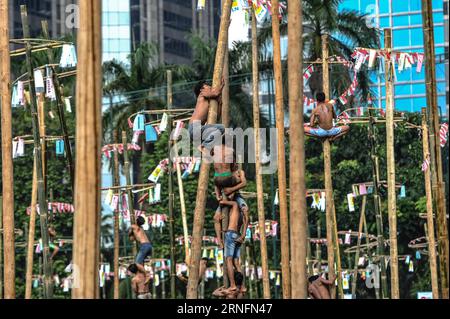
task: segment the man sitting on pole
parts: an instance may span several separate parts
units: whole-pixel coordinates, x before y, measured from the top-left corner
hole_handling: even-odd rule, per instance
[[[325,102],[325,95],[323,92],[319,92],[316,97],[318,104],[316,108],[312,112],[310,121],[309,125],[305,123],[305,134],[312,137],[329,138],[330,141],[333,141],[342,136],[348,133],[350,126],[333,126],[333,120],[337,118],[333,105]],[[318,123],[318,127],[316,129],[316,119]]]

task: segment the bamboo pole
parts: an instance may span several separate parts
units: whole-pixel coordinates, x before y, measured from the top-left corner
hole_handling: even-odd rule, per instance
[[[36,160],[34,157],[33,171],[32,188],[31,205],[31,209],[29,225],[28,241],[27,250],[27,259],[26,276],[26,280],[25,299],[31,299],[32,293],[32,285],[33,263],[34,246],[35,238],[35,229],[36,215],[37,193],[37,179]]]
[[[60,84],[59,79],[55,71],[54,67],[51,67],[52,71],[52,78],[55,90],[56,102],[58,116],[62,133],[67,160],[72,189],[73,189],[74,185],[74,167],[72,155],[72,148],[70,142],[68,131],[66,123],[64,109],[63,107],[64,103],[62,99],[60,88]],[[48,28],[48,21],[41,21],[43,33],[45,39],[50,39]],[[49,47],[47,50],[48,63],[53,65],[54,61],[54,56],[52,51]]]
[[[443,168],[440,144],[440,134],[439,111],[437,103],[437,85],[436,76],[435,53],[434,28],[432,0],[422,0],[422,13],[423,21],[425,64],[426,81],[427,103],[429,110],[429,119],[431,166],[431,174],[433,191],[436,202],[436,224],[438,239],[438,253],[439,257],[441,290],[442,298],[449,299],[449,288],[448,284],[449,276],[449,249],[448,228],[446,214],[445,183],[443,173]]]
[[[174,226],[174,193],[173,188],[174,184],[173,175],[173,163],[172,159],[171,152],[173,146],[176,142],[172,138],[173,120],[171,115],[169,114],[168,118],[169,128],[168,132],[169,136],[168,141],[168,157],[169,161],[168,168],[168,182],[169,202],[168,206],[169,212],[169,226],[170,248],[170,257],[171,263],[170,268],[170,284],[171,298],[174,299],[176,298],[176,286],[175,288],[176,275],[175,262],[176,264],[175,255],[175,249]],[[167,107],[169,110],[172,109],[173,104],[172,83],[172,71],[167,69]]]
[[[120,284],[119,275],[119,264],[120,250],[119,252],[120,242],[119,224],[120,220],[119,218],[120,210],[119,204],[114,211],[114,266],[113,264],[114,270],[114,299],[119,299],[119,288]],[[119,167],[119,163],[118,152],[114,152],[114,185],[120,186]],[[113,135],[114,143],[118,144],[118,134],[117,130],[114,130]]]
[[[391,299],[400,299],[398,269],[397,232],[397,209],[396,205],[395,170],[394,136],[394,124],[393,120],[394,114],[394,87],[392,74],[394,66],[391,61],[386,59],[386,63],[385,67],[386,73],[386,128],[387,170],[388,192],[388,207],[390,250],[391,289]],[[390,53],[392,46],[392,29],[384,29],[385,47]]]
[[[209,163],[203,162],[201,166],[198,187],[194,217],[194,223],[192,235],[193,236],[191,254],[191,262],[189,266],[189,272],[190,274],[187,287],[187,299],[196,299],[198,293],[197,289],[198,285],[199,267],[201,256],[202,237],[204,226],[204,221],[208,183],[210,167]],[[226,35],[228,32],[231,10],[231,0],[223,0],[222,13],[214,70],[213,83],[213,87],[219,87],[222,77],[224,61],[224,53],[226,45]],[[208,115],[208,124],[214,124],[217,120],[218,104],[216,100],[211,100]]]
[[[253,238],[253,231],[251,227],[250,248],[250,252],[249,256],[250,258],[250,264],[253,265],[254,276],[255,290],[255,298],[259,300],[260,292],[260,287],[257,269],[256,257],[255,248],[255,242]],[[252,224],[253,220],[252,216],[250,216],[250,224]]]
[[[3,198],[1,194],[0,197],[0,300],[3,299]]]
[[[356,289],[358,270],[358,266],[360,254],[361,237],[363,233],[363,229],[365,214],[366,207],[367,197],[368,196],[364,195],[362,201],[361,211],[360,216],[359,226],[358,230],[357,247],[355,255],[355,261],[353,273],[352,288],[352,299],[356,299]]]
[[[258,64],[259,60],[258,47],[257,24],[256,17],[254,10],[251,10],[252,14],[252,19],[251,23],[252,31],[252,78],[253,100],[253,115],[255,158],[256,174],[257,200],[259,229],[261,230],[261,234],[264,234],[265,224],[265,211],[264,206],[262,170],[260,158],[260,153],[261,149],[260,142],[260,115],[259,92],[259,71]],[[265,235],[261,235],[260,238],[261,265],[262,265],[263,283],[264,299],[270,299],[270,292],[269,269],[268,264],[267,241]]]
[[[4,256],[3,260],[4,264],[4,295],[5,299],[15,299],[15,260],[14,237],[14,199],[13,176],[12,143],[11,95],[10,89],[11,85],[9,45],[9,0],[0,0],[0,77],[1,81],[0,86],[1,127],[2,159],[2,194],[3,198],[2,203],[3,214],[2,218],[3,228],[3,249]]]
[[[281,259],[282,277],[282,281],[283,299],[291,299],[291,287],[289,240],[289,222],[287,202],[287,192],[286,173],[285,154],[284,131],[285,131],[284,120],[284,113],[283,90],[282,77],[281,54],[279,13],[279,1],[272,1],[272,10],[271,14],[272,18],[273,59],[274,63],[275,95],[276,117],[277,139],[278,171],[279,202],[280,216]]]
[[[44,167],[43,148],[43,142],[41,145],[41,136],[39,130],[39,125],[38,110],[36,100],[36,94],[34,80],[34,75],[31,57],[31,44],[26,40],[26,59],[27,71],[29,75],[30,103],[30,107],[32,118],[34,148],[36,156],[37,170],[37,178],[38,200],[40,216],[40,221],[41,235],[43,243],[43,259],[44,281],[44,298],[48,299],[52,298],[52,290],[53,286],[51,272],[51,267],[49,259],[50,254],[49,253],[48,230],[47,223],[48,211],[43,168]],[[23,32],[24,38],[29,38],[30,32],[28,20],[27,9],[26,5],[21,5],[21,13]]]
[[[337,232],[337,227],[333,193],[331,162],[331,146],[330,142],[327,138],[323,143],[324,164],[326,199],[326,220],[328,264],[329,276],[337,275],[339,293],[339,297],[343,299],[343,294],[340,259],[339,246],[339,242]],[[323,76],[323,90],[327,99],[329,99],[330,88],[329,87],[329,63],[328,59],[329,55],[328,40],[328,35],[326,34],[322,36],[322,54]],[[336,298],[336,293],[334,285],[331,289],[331,294],[333,299]]]
[[[230,89],[229,66],[229,60],[228,37],[228,33],[226,33],[226,41],[225,39],[226,44],[224,60],[224,67],[223,71],[224,87],[222,93],[222,104],[221,117],[222,123],[225,127],[229,127],[230,123]]]
[[[124,131],[122,131],[122,141],[124,152],[123,150],[124,158],[124,172],[126,179],[126,184],[128,185],[132,185],[130,168],[130,164],[128,151],[127,146],[127,133]],[[135,224],[136,223],[136,219],[134,211],[134,201],[133,194],[131,190],[131,188],[127,188],[126,193],[127,193],[129,216],[130,214],[130,220],[131,224]],[[137,253],[137,248],[138,242],[137,244],[136,240],[132,246],[132,253],[135,257]]]
[[[381,205],[381,200],[379,194],[379,184],[380,180],[378,156],[376,154],[376,148],[377,138],[375,128],[375,124],[373,116],[373,111],[369,110],[370,119],[369,124],[369,138],[371,146],[372,171],[373,189],[374,208],[376,221],[377,237],[377,254],[380,259],[381,281],[381,289],[382,287],[381,295],[382,299],[387,298],[388,293],[387,288],[387,277],[386,272],[384,242],[383,229]],[[377,297],[380,297],[380,291],[379,286],[375,285],[375,292]],[[365,231],[367,235],[367,230],[365,227]]]
[[[47,187],[47,140],[46,135],[45,112],[45,97],[43,93],[38,94],[38,112],[39,130],[41,138],[42,167],[43,177],[44,191],[47,197],[48,196]],[[46,220],[49,221],[50,217]]]
[[[183,232],[184,239],[185,257],[185,261],[188,266],[190,262],[189,249],[189,238],[187,220],[186,209],[184,193],[184,189],[182,180],[181,167],[179,162],[178,161],[176,165],[177,175],[177,179],[179,192],[181,211],[182,218]],[[176,144],[174,146],[176,149]]]
[[[290,123],[294,124],[290,126],[290,197],[291,253],[291,297],[297,299],[306,299],[308,295],[307,290],[307,272],[306,263],[309,244],[307,237],[308,230],[307,225],[306,197],[303,195],[306,193],[305,180],[305,146],[303,108],[303,103],[302,50],[303,46],[302,37],[302,0],[294,0],[289,2],[288,11],[288,65],[289,87],[289,105]]]
[[[98,271],[100,250],[99,246],[101,199],[100,187],[101,149],[102,124],[101,120],[102,98],[101,42],[101,1],[79,0],[80,26],[78,36],[77,105],[76,151],[77,157],[75,172],[75,208],[76,212],[74,223],[74,264],[79,269],[78,284],[74,288],[71,296],[75,299],[88,298],[93,299],[99,297],[98,280]]]
[[[434,228],[433,205],[432,193],[431,180],[430,170],[429,168],[424,171],[425,185],[426,198],[427,218],[427,238],[429,254],[429,258],[431,278],[431,282],[433,297],[433,299],[439,299],[439,292],[438,277],[436,257],[436,246]],[[426,116],[426,108],[422,108],[422,131],[423,153],[423,161],[429,160],[430,156],[428,134],[429,134]]]

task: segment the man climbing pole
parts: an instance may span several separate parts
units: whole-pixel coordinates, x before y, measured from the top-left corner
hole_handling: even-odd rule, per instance
[[[145,224],[145,220],[142,216],[138,216],[136,220],[136,224],[132,224],[129,231],[129,237],[131,241],[138,241],[140,245],[140,248],[136,258],[136,265],[140,271],[145,273],[144,263],[146,256],[151,256],[152,250],[152,246],[145,232],[141,226]]]
[[[240,248],[245,239],[246,232],[249,222],[248,211],[242,212],[239,208],[238,204],[233,197],[231,200],[221,200],[220,205],[226,206],[230,207],[228,228],[225,234],[225,256],[230,287],[223,293],[228,294],[234,294],[238,289],[235,280],[235,272],[242,273],[240,262]]]
[[[209,84],[201,80],[194,89],[197,99],[196,106],[192,116],[189,122],[189,133],[192,142],[200,133],[200,139],[202,140],[199,151],[203,152],[205,148],[211,150],[216,134],[222,136],[225,131],[225,127],[221,124],[206,124],[209,110],[210,102],[211,99],[217,100],[219,106],[219,110],[218,114],[221,114],[220,110],[221,108],[221,96],[224,84],[222,80],[222,85],[218,88],[213,89]]]
[[[308,136],[324,138],[329,138],[330,141],[333,141],[342,136],[348,133],[351,127],[347,126],[334,126],[333,119],[337,118],[336,114],[334,110],[333,104],[329,102],[327,104],[325,101],[326,98],[324,92],[319,92],[316,97],[318,104],[316,108],[312,112],[310,121],[309,125],[305,123],[305,132]],[[318,124],[318,128],[315,128],[317,119]]]

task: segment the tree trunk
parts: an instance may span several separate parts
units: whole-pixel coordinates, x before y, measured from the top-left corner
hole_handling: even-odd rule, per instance
[[[3,223],[4,265],[4,295],[5,299],[15,299],[15,260],[14,237],[14,199],[13,176],[12,145],[11,95],[10,91],[11,87],[9,40],[9,0],[0,0],[0,76],[1,80],[0,89],[1,94],[0,101],[1,112],[2,174],[2,193]]]
[[[284,110],[282,77],[281,54],[280,34],[279,9],[279,1],[272,1],[272,31],[275,90],[276,121],[277,133],[278,174],[279,199],[280,217],[281,256],[282,281],[283,299],[291,299],[291,293],[290,284],[291,286],[289,247],[289,222],[287,202],[287,187],[286,176],[285,153],[285,139]]]
[[[78,34],[77,100],[76,152],[75,201],[74,236],[73,252],[75,280],[72,296],[75,300],[84,298],[93,299],[99,298],[98,277],[100,251],[99,242],[100,229],[101,195],[100,191],[101,175],[101,148],[102,124],[101,120],[102,100],[101,39],[101,1],[79,0],[80,26]]]
[[[394,141],[394,86],[393,82],[394,80],[391,72],[395,72],[396,71],[391,69],[395,67],[390,61],[386,60],[386,64],[385,68],[386,72],[386,139],[387,165],[388,200],[389,231],[390,243],[390,259],[391,281],[391,299],[400,299],[398,269],[397,226],[396,188]],[[385,47],[388,51],[392,48],[392,29],[384,29]]]
[[[302,49],[303,45],[302,38],[302,4],[301,0],[289,1],[288,12],[288,59],[289,93],[290,135],[290,193],[291,247],[291,290],[292,299],[307,299],[307,267],[306,262],[309,243],[307,237],[307,223],[305,173],[305,148],[303,108],[303,104]]]
[[[192,235],[193,236],[191,254],[191,263],[189,266],[189,272],[190,274],[187,287],[187,299],[197,299],[197,294],[199,271],[199,267],[201,256],[202,240],[207,193],[210,165],[207,163],[203,162],[200,171],[195,211],[194,212],[194,223]],[[231,0],[223,0],[222,13],[215,63],[213,81],[213,87],[219,87],[222,79],[224,60],[224,54],[226,46],[226,36],[228,32],[231,10]],[[216,123],[217,119],[218,106],[217,101],[211,99],[209,110],[208,119],[208,123],[212,124]]]
[[[260,160],[260,115],[259,92],[259,70],[258,66],[259,58],[258,49],[257,26],[256,16],[253,9],[252,12],[252,69],[253,77],[252,81],[253,87],[253,113],[254,137],[256,176],[257,198],[258,216],[258,220],[260,232],[260,242],[261,260],[263,279],[263,283],[264,299],[270,299],[270,287],[268,261],[267,250],[267,242],[265,234],[265,218],[263,184],[261,163]]]

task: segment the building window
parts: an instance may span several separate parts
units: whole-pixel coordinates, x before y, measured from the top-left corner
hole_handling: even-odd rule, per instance
[[[180,56],[188,58],[192,57],[191,56],[191,49],[189,45],[186,41],[182,41],[178,40],[168,37],[164,37],[164,47],[166,52],[174,54]]]
[[[164,26],[172,28],[178,30],[186,31],[191,30],[192,26],[192,19],[165,10],[164,13]]]

